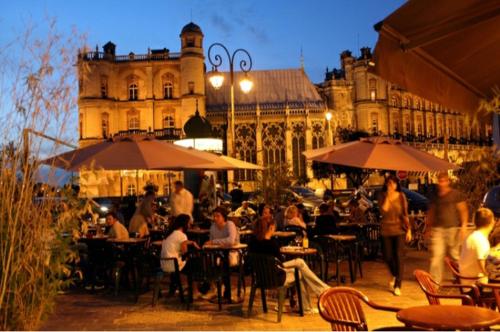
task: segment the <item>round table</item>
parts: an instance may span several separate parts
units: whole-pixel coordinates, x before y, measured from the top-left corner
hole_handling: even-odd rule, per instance
[[[122,239],[108,238],[107,241],[112,243],[115,244],[125,244],[127,245],[140,244],[144,243],[148,240],[145,238],[136,238]]]
[[[231,293],[230,278],[230,274],[229,253],[231,251],[247,249],[248,245],[243,243],[240,243],[235,245],[230,246],[226,246],[215,244],[208,244],[203,246],[203,250],[210,251],[219,251],[224,252],[225,263],[224,264],[224,268],[226,276],[227,297],[226,299],[228,303],[241,303],[245,300],[242,298],[233,299]]]
[[[317,254],[317,250],[314,248],[306,248],[298,246],[285,246],[280,248],[280,253],[283,254],[287,256],[298,256],[300,257],[309,255],[313,255]]]
[[[485,308],[465,305],[428,305],[408,308],[401,310],[397,313],[397,319],[402,322],[407,326],[426,328],[441,330],[473,330],[484,329],[500,323],[500,313]]]
[[[295,237],[296,235],[296,233],[291,231],[277,231],[273,233],[274,238],[275,237],[286,238],[291,237]]]
[[[84,236],[81,237],[77,240],[80,242],[92,242],[101,241],[105,241],[109,238],[107,237],[109,236],[105,235],[98,236],[95,235],[90,237]]]

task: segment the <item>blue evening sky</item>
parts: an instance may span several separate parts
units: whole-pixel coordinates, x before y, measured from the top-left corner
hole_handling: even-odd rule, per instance
[[[48,17],[57,19],[58,30],[69,32],[73,26],[80,33],[86,33],[89,47],[101,46],[110,40],[117,44],[117,54],[127,54],[132,51],[137,54],[147,53],[147,48],[168,48],[174,52],[180,49],[179,34],[183,26],[192,20],[201,27],[205,36],[204,45],[206,51],[212,42],[222,42],[232,51],[238,48],[245,48],[251,53],[255,69],[296,68],[300,66],[300,54],[302,48],[306,71],[313,82],[317,83],[323,80],[325,68],[339,67],[339,53],[346,49],[353,51],[355,55],[359,55],[359,47],[368,46],[373,48],[378,37],[372,26],[404,3],[403,0],[261,0],[250,1],[234,0],[179,0],[145,1],[112,0],[104,1],[37,0],[9,1],[4,0],[0,13],[0,45],[5,45],[21,32],[27,24],[34,23],[43,29]]]

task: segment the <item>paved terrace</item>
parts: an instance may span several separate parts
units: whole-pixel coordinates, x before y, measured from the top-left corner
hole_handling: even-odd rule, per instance
[[[247,291],[244,304],[224,305],[222,311],[217,311],[217,305],[200,299],[195,301],[194,305],[190,311],[185,311],[185,305],[180,304],[178,297],[162,297],[155,308],[151,307],[152,291],[140,295],[139,302],[134,304],[132,294],[126,294],[116,297],[105,293],[92,294],[81,291],[59,296],[55,311],[48,319],[42,329],[47,330],[330,330],[329,324],[322,320],[319,314],[311,314],[301,317],[295,313],[283,313],[282,323],[276,323],[277,313],[272,310],[275,303],[269,298],[268,303],[269,311],[266,315],[262,311],[259,292],[257,292],[252,316],[247,318],[249,286],[247,281]],[[428,253],[411,250],[407,251],[405,274],[401,297],[395,297],[388,290],[389,273],[381,260],[365,262],[363,266],[364,277],[352,285],[347,282],[346,286],[353,286],[366,294],[371,299],[381,304],[406,307],[428,304],[425,297],[412,275],[414,269],[418,268],[427,269],[428,261]],[[364,305],[370,329],[386,326],[402,325],[395,319],[395,313],[376,311]],[[347,265],[343,264],[343,274],[347,275]],[[335,280],[330,284],[335,287]]]

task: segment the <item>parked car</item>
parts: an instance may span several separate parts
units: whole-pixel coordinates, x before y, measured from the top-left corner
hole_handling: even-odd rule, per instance
[[[485,195],[483,199],[483,205],[488,208],[492,210],[496,218],[500,218],[500,185],[499,185],[492,187]]]
[[[280,202],[289,202],[295,200],[302,203],[308,212],[311,213],[315,210],[314,209],[322,203],[322,200],[317,197],[313,194],[313,196],[302,196],[289,189],[282,189],[280,192]],[[257,207],[263,200],[263,196],[262,191],[259,190],[254,192],[249,193],[248,200],[252,207]]]

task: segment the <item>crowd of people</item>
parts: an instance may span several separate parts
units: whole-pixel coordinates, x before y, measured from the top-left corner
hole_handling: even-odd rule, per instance
[[[292,201],[285,208],[263,204],[253,209],[248,201],[244,201],[244,196],[240,186],[236,186],[231,192],[233,198],[230,208],[221,204],[212,207],[208,240],[203,245],[235,246],[240,243],[240,225],[238,221],[243,217],[249,217],[251,221],[250,227],[254,233],[248,247],[249,253],[268,254],[279,259],[286,274],[285,284],[293,282],[293,269],[299,268],[304,307],[309,312],[314,311],[310,296],[318,296],[329,286],[318,277],[302,259],[285,260],[280,253],[279,244],[273,235],[276,230],[292,229],[307,235],[311,230],[311,216],[300,202]],[[473,213],[473,221],[477,229],[468,235],[469,213],[464,195],[451,187],[448,174],[444,173],[438,175],[437,194],[431,201],[426,220],[426,234],[430,242],[430,261],[429,270],[434,280],[440,284],[443,277],[444,257],[448,256],[459,263],[461,273],[468,277],[477,277],[479,281],[487,281],[488,272],[485,264],[492,251],[500,250],[500,246],[490,246],[488,236],[495,226],[493,213],[485,208],[481,208]],[[396,296],[402,295],[402,286],[406,245],[412,238],[412,227],[408,212],[408,202],[397,177],[389,174],[386,179],[378,201],[380,213],[380,229],[382,253],[390,274],[389,283],[390,290]],[[162,243],[161,258],[175,258],[181,271],[197,268],[183,258],[189,249],[194,250],[200,249],[201,244],[188,238],[188,230],[194,226],[193,213],[195,202],[193,196],[181,181],[176,181],[174,190],[169,197],[170,215],[169,229]],[[149,190],[138,204],[127,228],[117,211],[110,211],[106,216],[106,223],[109,229],[108,234],[109,238],[126,239],[132,236],[140,238],[149,236],[150,230],[155,221],[155,193]],[[314,216],[314,235],[338,234],[339,230],[338,223],[345,220],[340,217],[334,202],[330,200],[321,204]],[[232,266],[242,263],[238,251],[230,253],[228,264]],[[163,262],[160,267],[167,273],[173,272],[172,260]],[[361,220],[356,214],[357,209],[353,206],[351,218],[347,221],[357,222]],[[226,293],[230,287],[228,277],[224,281]]]

